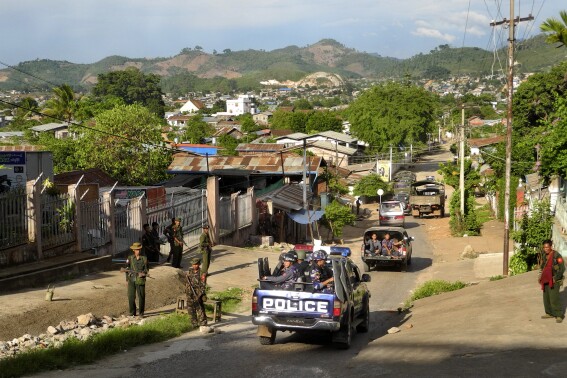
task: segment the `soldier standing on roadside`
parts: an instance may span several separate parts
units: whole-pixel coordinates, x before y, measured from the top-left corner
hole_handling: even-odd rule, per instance
[[[152,230],[149,224],[143,224],[144,233],[141,239],[143,250],[143,255],[145,255],[150,262],[159,262],[159,252],[156,248],[154,237],[152,234]]]
[[[191,268],[189,268],[186,274],[186,288],[185,288],[187,296],[186,307],[193,327],[203,326],[207,325],[207,320],[204,303],[206,300],[206,286],[202,278],[200,267],[201,262],[199,258],[193,258],[191,261]]]
[[[159,225],[157,222],[153,222],[151,226],[151,233],[154,243],[155,253],[156,251],[157,257],[157,258],[158,263],[161,258],[161,254],[160,251],[161,243],[159,233]]]
[[[172,267],[177,268],[182,268],[181,263],[184,242],[182,229],[181,224],[182,218],[177,217],[174,224],[172,228],[172,232],[174,243],[172,262]]]
[[[168,241],[170,245],[170,250],[166,262],[170,262],[172,258],[175,244],[174,245],[173,230],[173,226],[174,228],[176,218],[172,218],[172,223],[164,229],[164,234],[167,238]]]
[[[202,271],[202,281],[206,283],[206,279],[208,274],[208,269],[210,265],[211,256],[212,252],[212,248],[214,244],[211,240],[209,233],[209,226],[204,224],[203,228],[203,232],[200,237],[199,246],[202,257],[203,264]]]
[[[564,309],[561,303],[559,292],[564,280],[565,265],[562,256],[556,251],[552,249],[552,240],[545,240],[543,243],[543,253],[540,252],[539,259],[540,270],[538,280],[543,291],[543,298],[545,313],[541,319],[555,318],[557,323],[561,323],[565,317],[564,313]]]
[[[128,285],[128,290],[129,312],[130,316],[136,316],[136,294],[138,298],[139,317],[143,317],[145,308],[145,287],[146,277],[149,270],[148,261],[146,257],[141,255],[142,246],[141,243],[136,242],[131,245],[130,248],[134,253],[127,258],[126,267],[120,270],[125,272]]]

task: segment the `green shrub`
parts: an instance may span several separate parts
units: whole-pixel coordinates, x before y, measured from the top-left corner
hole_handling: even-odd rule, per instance
[[[467,285],[460,281],[450,282],[442,280],[432,280],[426,282],[415,290],[409,300],[414,301],[420,299],[447,292],[458,290],[463,288]]]

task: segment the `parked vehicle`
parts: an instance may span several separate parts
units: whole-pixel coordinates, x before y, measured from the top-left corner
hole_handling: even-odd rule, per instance
[[[405,220],[404,209],[402,203],[398,201],[385,201],[380,204],[379,211],[379,225],[384,226],[386,225],[391,226],[396,226],[405,227]]]
[[[402,204],[402,206],[404,211],[404,215],[410,215],[411,213],[411,209],[409,199],[410,198],[409,193],[399,193],[394,195],[391,200],[398,201]]]
[[[399,266],[401,272],[407,270],[407,266],[411,264],[412,254],[412,242],[414,238],[408,235],[407,231],[401,227],[371,227],[364,232],[363,241],[361,248],[361,267],[364,272],[368,272],[373,268],[381,266]],[[368,249],[367,241],[371,239],[372,234],[376,234],[377,240],[382,241],[385,237],[386,232],[390,235],[390,240],[395,240],[400,244],[397,249],[397,256],[393,257],[387,256],[382,256],[374,251]]]
[[[324,334],[330,334],[333,342],[337,347],[345,349],[350,347],[353,334],[355,329],[359,332],[368,332],[370,324],[370,316],[369,303],[370,293],[365,283],[370,281],[369,274],[361,274],[359,269],[350,258],[350,249],[344,247],[334,250],[331,246],[331,254],[327,261],[327,266],[333,270],[334,283],[330,288],[330,292],[314,292],[312,284],[307,277],[300,277],[295,285],[295,290],[282,290],[266,289],[261,278],[269,269],[266,258],[258,261],[259,269],[260,287],[254,290],[252,301],[252,323],[258,326],[257,334],[261,345],[269,345],[274,344],[277,331],[304,332],[318,331]]]
[[[444,217],[445,213],[445,201],[446,197],[444,184],[438,182],[427,180],[415,182],[411,185],[410,198],[411,210],[412,216],[421,218],[425,215],[433,215],[436,217]]]

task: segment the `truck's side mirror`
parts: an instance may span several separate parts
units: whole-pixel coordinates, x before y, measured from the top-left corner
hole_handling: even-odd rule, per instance
[[[371,276],[368,274],[362,274],[361,281],[364,282],[370,282],[371,280]]]

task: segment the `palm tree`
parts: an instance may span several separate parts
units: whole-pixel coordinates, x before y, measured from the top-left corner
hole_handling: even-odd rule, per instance
[[[64,84],[54,88],[53,91],[54,97],[49,100],[44,111],[46,115],[59,119],[63,119],[68,122],[72,120],[75,112],[78,106],[78,101],[75,97],[75,94],[72,88],[68,84]]]
[[[30,97],[24,97],[18,104],[18,108],[16,111],[16,116],[22,118],[22,119],[26,119],[34,115],[38,110],[38,104],[36,100]]]
[[[563,46],[567,46],[567,11],[560,11],[561,20],[554,18],[548,18],[545,22],[540,25],[540,30],[545,33],[549,34],[546,40],[547,43],[551,44],[556,43],[560,43],[559,47]]]

